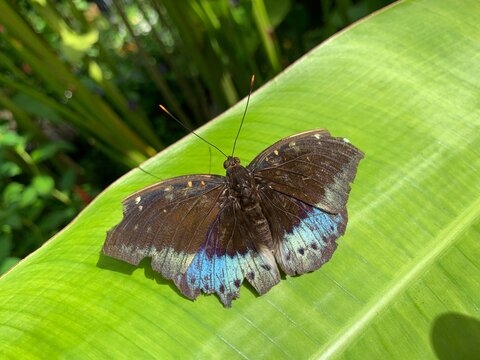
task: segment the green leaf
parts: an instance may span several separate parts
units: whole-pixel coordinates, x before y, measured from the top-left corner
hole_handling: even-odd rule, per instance
[[[28,94],[23,93],[19,93],[14,96],[12,100],[23,110],[31,114],[50,121],[56,123],[61,123],[63,120],[59,113],[52,108],[47,105],[39,100],[34,98]]]
[[[12,131],[7,130],[5,127],[1,127],[0,138],[0,145],[8,147],[23,146],[21,147],[25,146],[25,142],[26,142],[25,138]]]
[[[67,221],[75,216],[75,210],[71,208],[64,209],[51,211],[46,215],[42,219],[42,223],[38,225],[42,231],[46,232],[50,232],[54,229],[57,229],[62,223],[66,223]]]
[[[274,27],[276,27],[284,20],[291,8],[291,0],[264,0],[266,9],[272,25]]]
[[[15,204],[19,202],[24,191],[24,185],[17,182],[10,182],[5,188],[2,195],[3,197],[3,202],[7,205]]]
[[[2,162],[4,163],[0,163],[0,176],[3,177],[13,177],[22,173],[22,170],[16,163],[12,162]]]
[[[0,230],[0,262],[1,262],[10,255],[12,246],[12,241],[11,237],[10,228],[7,228],[4,224]]]
[[[284,136],[308,129],[326,127],[336,136],[346,137],[367,154],[360,166],[349,202],[350,223],[332,260],[316,272],[283,280],[266,295],[259,297],[246,285],[231,309],[224,309],[215,296],[202,296],[194,303],[181,296],[170,281],[162,280],[144,263],[138,268],[99,255],[107,231],[122,218],[121,200],[130,193],[158,180],[137,169],[115,182],[58,235],[0,279],[0,335],[3,357],[96,358],[347,358],[451,358],[449,354],[472,354],[478,330],[480,281],[480,248],[477,243],[480,233],[480,54],[480,2],[465,0],[460,7],[454,0],[403,1],[369,18],[321,45],[253,95],[236,151],[245,164],[264,148]],[[190,135],[143,165],[144,169],[162,178],[191,173],[206,173],[209,168],[209,149],[195,137]],[[198,131],[225,151],[230,150],[244,107],[244,101]],[[469,326],[465,326],[464,341],[444,341],[443,337],[458,328],[455,313],[466,317]],[[222,156],[212,153],[212,172],[222,173]]]
[[[72,146],[68,142],[62,141],[53,141],[36,149],[32,151],[31,156],[34,163],[39,163],[52,158],[57,152],[64,151],[72,151]]]
[[[1,261],[0,262],[0,274],[2,274],[6,272],[16,264],[20,261],[20,259],[15,257],[7,257],[7,258]]]
[[[51,193],[54,187],[54,180],[50,176],[42,175],[40,176],[35,176],[32,181],[32,186],[35,190],[37,194],[41,196],[45,196]]]
[[[60,190],[64,191],[68,191],[72,190],[75,185],[76,181],[76,174],[75,170],[71,169],[66,169],[63,174],[61,178],[60,178],[58,186]]]
[[[100,83],[103,81],[104,75],[103,77],[103,72],[100,66],[94,61],[90,61],[89,64],[88,69],[90,77],[97,82]]]
[[[29,186],[25,188],[25,189],[21,194],[20,198],[19,205],[24,208],[31,206],[36,201],[38,197],[38,193],[36,189],[32,186]]]
[[[2,222],[2,230],[6,230],[4,231],[10,232],[12,228],[17,229],[21,227],[22,219],[19,214],[15,212],[15,206],[12,206],[13,209],[8,209],[7,207],[7,211],[0,211],[0,218]]]
[[[70,61],[75,62],[80,61],[87,51],[92,48],[94,44],[98,41],[99,33],[98,29],[92,30],[87,33],[83,34],[79,34],[71,30],[68,26],[64,24],[60,24],[60,33],[62,41],[61,46],[63,55],[67,57]]]

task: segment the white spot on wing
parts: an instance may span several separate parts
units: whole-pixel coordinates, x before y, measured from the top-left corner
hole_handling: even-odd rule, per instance
[[[137,207],[139,208],[138,209],[141,211],[143,208],[143,206],[141,205]]]
[[[317,138],[315,139],[320,139],[321,135],[317,133],[318,134],[314,134],[313,137]]]
[[[274,154],[278,156],[279,155],[279,151],[278,150],[274,150]]]
[[[164,191],[169,191],[173,190],[173,188],[170,184],[169,186],[165,187]]]
[[[141,199],[141,196],[139,196],[135,198],[135,204],[136,204],[140,203]]]

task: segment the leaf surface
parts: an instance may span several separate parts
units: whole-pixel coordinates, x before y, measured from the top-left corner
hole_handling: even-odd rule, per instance
[[[479,336],[480,250],[480,39],[480,2],[465,0],[460,7],[455,0],[418,0],[399,3],[364,20],[322,44],[254,94],[236,151],[245,164],[275,140],[304,130],[325,127],[335,136],[345,137],[365,152],[349,201],[350,222],[331,261],[316,272],[283,280],[263,297],[257,297],[252,289],[244,286],[232,309],[224,309],[215,296],[201,296],[195,303],[181,296],[172,284],[155,275],[145,262],[138,268],[99,255],[107,230],[119,222],[122,216],[121,199],[157,180],[136,169],[109,187],[62,232],[0,279],[0,333],[2,357],[133,358],[265,358],[431,358],[455,353],[455,343],[443,342],[441,337],[455,329],[451,314],[458,313],[473,319],[464,337]],[[190,135],[142,165],[144,169],[162,178],[191,173],[207,173],[211,165],[207,146]],[[244,106],[243,101],[198,131],[225,151],[231,148]],[[212,152],[212,172],[222,174],[222,156]]]

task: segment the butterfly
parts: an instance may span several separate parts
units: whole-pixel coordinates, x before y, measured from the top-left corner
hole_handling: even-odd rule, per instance
[[[201,293],[217,293],[225,307],[230,307],[233,300],[239,297],[240,287],[246,279],[260,295],[264,294],[280,281],[280,270],[292,276],[314,271],[330,260],[337,246],[336,240],[344,234],[348,219],[346,205],[350,190],[350,183],[354,180],[358,164],[364,154],[345,139],[332,137],[327,130],[320,129],[303,132],[284,138],[264,150],[245,168],[237,157],[228,155],[223,165],[227,175],[189,175],[167,179],[132,194],[123,201],[123,220],[108,232],[102,251],[105,255],[137,265],[146,257],[150,257],[152,269],[173,281],[183,295],[193,300]]]

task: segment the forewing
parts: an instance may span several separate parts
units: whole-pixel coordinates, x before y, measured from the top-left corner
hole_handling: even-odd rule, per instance
[[[295,198],[333,214],[341,212],[345,207],[350,190],[350,183],[354,179],[359,161],[364,157],[363,153],[344,139],[331,137],[327,130],[312,130],[285,138],[274,144],[262,152],[252,161],[248,167],[254,174],[257,182],[265,184],[277,191]]]
[[[348,220],[346,208],[336,214],[331,214],[291,197],[270,189],[264,189],[260,194],[262,201],[262,209],[269,223],[275,249],[275,255],[277,262],[285,273],[291,275],[297,275],[316,270],[330,259],[337,246],[336,239],[344,234]]]
[[[222,210],[209,230],[206,240],[199,250],[185,273],[178,276],[175,281],[177,286],[185,296],[194,299],[202,292],[207,293],[217,293],[225,306],[230,308],[232,300],[238,298],[240,287],[245,277],[252,284],[259,294],[263,294],[280,281],[280,275],[272,253],[264,243],[272,238],[265,218],[257,219],[257,225],[247,212],[241,211],[232,199]]]
[[[209,228],[219,214],[221,208],[220,197],[226,186],[225,177],[213,175],[191,175],[169,179],[138,191],[124,200],[124,218],[118,225],[109,231],[102,252],[107,255],[127,262],[137,266],[144,257],[152,257],[151,265],[154,271],[160,272],[165,278],[171,279],[180,273],[186,271],[196,253],[206,238]]]

